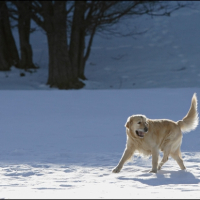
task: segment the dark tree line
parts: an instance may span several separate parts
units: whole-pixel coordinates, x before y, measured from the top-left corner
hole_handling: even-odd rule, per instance
[[[56,87],[60,89],[77,89],[82,88],[85,84],[80,80],[85,80],[86,78],[84,74],[85,64],[90,54],[92,43],[95,33],[100,32],[105,29],[109,30],[112,25],[116,23],[125,16],[136,15],[167,16],[172,12],[182,7],[186,6],[186,3],[175,2],[171,3],[166,1],[20,1],[17,0],[13,1],[0,1],[0,70],[9,70],[11,66],[27,70],[31,68],[35,68],[32,57],[33,54],[30,42],[30,34],[32,31],[30,24],[33,19],[38,26],[44,30],[46,34],[48,43],[49,65],[49,70],[47,84],[51,87]],[[12,34],[11,25],[11,21],[15,22],[18,28],[20,48],[20,56],[16,46],[15,41]],[[86,45],[86,36],[90,38]]]

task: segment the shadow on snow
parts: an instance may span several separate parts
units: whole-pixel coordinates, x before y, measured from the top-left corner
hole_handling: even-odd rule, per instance
[[[161,170],[154,176],[152,176],[152,173],[147,173],[149,172],[142,174],[138,176],[142,178],[133,178],[121,177],[117,177],[121,180],[129,180],[138,181],[144,184],[152,186],[166,185],[171,184],[196,184],[200,183],[200,180],[194,176],[191,172],[181,170],[177,171],[173,171]]]

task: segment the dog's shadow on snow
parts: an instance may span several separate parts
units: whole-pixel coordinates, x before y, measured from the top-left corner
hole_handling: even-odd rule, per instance
[[[129,180],[138,181],[144,184],[150,185],[151,186],[155,186],[173,184],[196,184],[200,183],[200,179],[196,178],[191,172],[181,170],[177,171],[171,171],[163,170],[157,171],[159,172],[155,174],[149,173],[145,170],[143,174],[138,175],[138,177],[137,178],[119,177],[118,178],[118,179],[123,180]]]

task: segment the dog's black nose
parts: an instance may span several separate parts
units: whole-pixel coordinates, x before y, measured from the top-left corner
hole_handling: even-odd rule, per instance
[[[144,129],[144,132],[147,132],[148,130],[148,128],[146,126]]]

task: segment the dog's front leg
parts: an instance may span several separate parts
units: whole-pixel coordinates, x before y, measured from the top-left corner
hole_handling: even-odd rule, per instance
[[[158,160],[159,156],[159,151],[157,147],[153,147],[155,148],[152,148],[152,171],[151,169],[150,173],[157,173]]]
[[[134,152],[135,151],[131,148],[126,148],[124,151],[124,152],[121,159],[119,163],[112,171],[114,173],[119,173],[123,166],[125,162],[129,160],[133,154]]]

